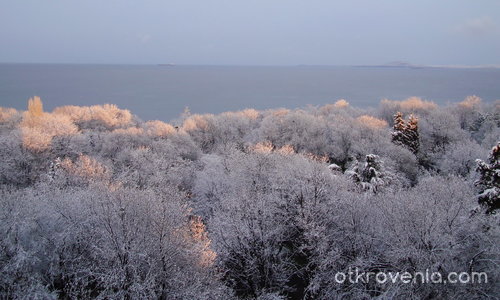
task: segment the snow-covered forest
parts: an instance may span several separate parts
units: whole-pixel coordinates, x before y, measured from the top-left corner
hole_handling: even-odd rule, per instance
[[[0,299],[368,299],[493,299],[500,296],[500,223],[498,217],[500,183],[500,102],[484,103],[476,95],[443,107],[418,98],[402,100],[383,100],[376,109],[353,108],[345,99],[320,107],[258,111],[253,109],[210,115],[191,114],[188,110],[171,124],[158,121],[142,121],[130,112],[111,105],[83,107],[67,106],[46,113],[39,98],[30,99],[26,112],[0,107]],[[334,281],[336,271],[346,272],[353,268],[369,272],[392,271],[487,272],[488,284],[414,284],[365,282],[340,284]]]

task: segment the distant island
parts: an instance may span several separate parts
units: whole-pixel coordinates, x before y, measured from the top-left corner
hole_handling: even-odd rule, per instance
[[[500,65],[435,65],[413,64],[408,62],[402,61],[395,61],[384,64],[378,65],[354,65],[354,67],[373,68],[409,68],[413,69],[428,68],[440,68],[461,69],[481,69],[488,68],[495,69],[500,68]]]

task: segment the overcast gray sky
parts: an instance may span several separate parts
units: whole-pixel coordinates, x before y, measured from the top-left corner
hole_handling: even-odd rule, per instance
[[[420,64],[459,64],[463,65],[500,64],[500,0],[351,0],[345,1],[323,0],[76,0],[0,0],[0,62],[73,63],[145,63],[270,65],[323,64],[331,65],[378,64],[399,60]]]

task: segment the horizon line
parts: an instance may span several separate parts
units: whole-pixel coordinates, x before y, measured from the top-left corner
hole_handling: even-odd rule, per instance
[[[459,64],[415,64],[403,62],[388,63],[382,64],[188,64],[166,63],[111,63],[95,62],[91,63],[83,62],[0,62],[0,65],[76,65],[115,66],[147,66],[170,67],[190,67],[194,66],[201,67],[338,67],[383,68],[409,68],[413,69],[424,68],[442,68],[465,69],[500,69],[500,64],[463,65]]]

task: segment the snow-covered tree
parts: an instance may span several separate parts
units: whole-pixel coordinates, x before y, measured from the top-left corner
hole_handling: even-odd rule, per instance
[[[418,124],[418,118],[411,114],[408,121],[405,121],[401,112],[399,112],[394,115],[394,123],[392,135],[392,140],[395,144],[400,145],[405,147],[415,154],[418,153],[420,145],[419,139]]]
[[[486,158],[489,152],[474,141],[474,140],[467,140],[461,143],[456,143],[454,147],[450,147],[445,153],[437,166],[443,174],[457,175],[469,178],[467,177],[474,175],[474,171],[477,166],[476,159],[481,158]]]
[[[467,130],[473,131],[477,131],[478,126],[484,119],[481,108],[482,99],[476,96],[468,96],[461,102],[457,104],[454,110],[458,116],[461,128]]]
[[[496,210],[500,208],[500,142],[492,148],[487,162],[477,159],[477,171],[479,175],[479,179],[474,183],[479,189],[478,202],[486,207],[488,213],[492,213]]]
[[[356,160],[353,164],[351,168],[345,174],[349,176],[353,181],[357,183],[361,186],[362,190],[369,191],[376,193],[382,188],[390,185],[396,182],[395,174],[391,171],[387,170],[384,166],[383,160],[382,162],[379,156],[374,154],[366,155],[364,164],[362,166]]]
[[[437,104],[431,101],[427,101],[417,97],[411,97],[407,99],[402,101],[384,99],[380,102],[379,111],[379,116],[383,119],[389,122],[393,121],[394,116],[397,112],[401,112],[404,114],[415,114],[420,116],[424,116],[439,108],[438,107]]]
[[[500,278],[500,272],[497,266],[500,260],[498,253],[500,233],[496,220],[492,218],[484,218],[480,215],[470,216],[470,208],[473,203],[473,192],[467,182],[458,177],[422,177],[421,182],[411,189],[403,189],[396,192],[388,190],[375,194],[367,193],[363,198],[351,193],[340,193],[332,197],[325,208],[328,214],[321,214],[322,219],[317,221],[321,226],[313,227],[309,233],[311,237],[319,237],[312,253],[312,263],[316,266],[307,292],[311,299],[387,299],[408,298],[412,299],[437,298],[459,298],[465,295],[472,298],[479,293],[487,299],[500,292],[500,286],[493,284],[468,284],[452,285],[426,284],[378,284],[374,281],[353,283],[347,279],[344,283],[337,282],[336,272],[354,272],[355,268],[362,272],[412,272],[439,271],[445,277],[450,272],[487,272],[489,281],[494,278]],[[488,232],[483,231],[485,227],[491,228]]]
[[[159,121],[143,122],[113,105],[82,107],[70,106],[44,112],[40,101],[33,100],[27,112],[0,108],[0,298],[13,299],[242,299],[368,299],[495,298],[500,292],[499,284],[475,285],[412,285],[365,283],[335,283],[335,272],[357,268],[366,272],[389,271],[464,271],[487,272],[489,282],[497,283],[500,277],[500,230],[496,216],[469,213],[476,200],[469,178],[474,158],[486,158],[489,146],[497,143],[500,130],[500,102],[480,104],[476,98],[470,98],[457,106],[439,107],[431,102],[413,98],[404,101],[383,101],[378,117],[373,110],[352,107],[343,102],[319,108],[313,106],[302,109],[248,110],[211,115],[187,115],[177,127]],[[498,204],[498,144],[489,159],[478,164],[480,200],[491,213]],[[397,111],[393,136],[386,125]],[[420,117],[406,120],[402,116],[412,113]]]

